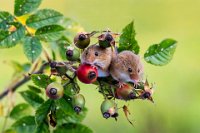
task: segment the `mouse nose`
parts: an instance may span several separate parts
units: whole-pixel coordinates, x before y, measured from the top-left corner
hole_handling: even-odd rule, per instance
[[[135,84],[137,84],[139,81],[139,79],[137,78],[131,78],[131,82]]]
[[[137,84],[139,80],[137,80],[131,79],[130,83],[131,82],[135,84]]]

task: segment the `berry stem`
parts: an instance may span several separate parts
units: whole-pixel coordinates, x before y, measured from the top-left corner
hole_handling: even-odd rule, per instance
[[[99,84],[100,91],[101,91],[105,99],[107,99],[107,97],[105,93],[104,92],[103,87],[100,80],[98,80]]]

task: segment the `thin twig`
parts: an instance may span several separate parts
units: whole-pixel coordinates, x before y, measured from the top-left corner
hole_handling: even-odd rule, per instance
[[[104,94],[104,90],[100,80],[98,80],[99,84],[100,91],[101,91],[105,99],[107,99],[107,97],[105,93]]]
[[[6,89],[1,93],[0,94],[0,100],[4,98],[9,92],[9,91],[14,92],[15,91],[21,86],[27,82],[31,79],[30,76],[23,76],[25,77],[21,80],[17,82],[11,87],[9,87]],[[32,73],[35,74],[43,73],[43,72],[47,65],[48,67],[49,63],[43,63],[45,64],[41,65],[40,69]]]
[[[2,129],[2,133],[4,133],[4,131],[7,125],[7,123],[11,109],[13,105],[11,104],[13,104],[11,100],[10,103],[8,106],[7,113],[4,120]],[[9,92],[7,93],[11,95],[8,97],[8,99],[12,98],[12,92]]]

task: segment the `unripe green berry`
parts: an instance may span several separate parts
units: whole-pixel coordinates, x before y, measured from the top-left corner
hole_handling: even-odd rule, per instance
[[[68,69],[66,67],[63,63],[59,62],[59,64],[58,62],[55,68],[58,74],[58,75],[62,76],[65,75]]]
[[[112,44],[113,43],[115,43],[115,41],[112,35],[108,33],[104,33],[106,34],[103,34],[98,37],[99,41],[99,45],[104,48],[110,47]]]
[[[56,82],[53,82],[49,84],[46,89],[46,95],[51,99],[58,99],[62,97],[64,92],[62,91],[64,90],[62,85]]]
[[[85,105],[85,99],[83,95],[81,94],[77,94],[73,96],[72,99],[72,104],[75,112],[79,113],[80,112],[81,112]]]
[[[117,117],[118,116],[117,113],[117,108],[116,104],[113,100],[109,100],[107,99],[103,101],[101,105],[101,110],[103,117],[107,119],[107,118],[112,117]]]
[[[87,47],[90,43],[90,37],[87,33],[83,32],[81,32],[77,34],[74,39],[74,43],[78,48],[83,49]]]
[[[76,61],[80,60],[80,53],[78,49],[74,48],[69,46],[68,48],[67,46],[66,54],[66,58],[70,61]]]

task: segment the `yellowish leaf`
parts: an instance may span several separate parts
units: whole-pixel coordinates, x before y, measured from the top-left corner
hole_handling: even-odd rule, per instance
[[[3,106],[0,102],[0,117],[4,115],[3,108]]]

